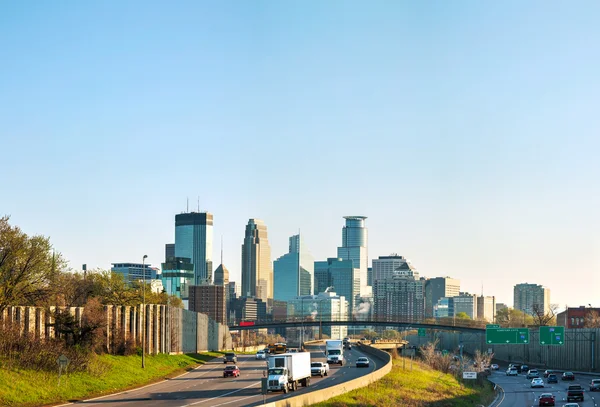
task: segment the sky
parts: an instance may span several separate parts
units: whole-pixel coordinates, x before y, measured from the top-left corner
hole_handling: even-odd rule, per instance
[[[367,215],[370,259],[395,252],[407,257],[424,277],[449,276],[460,279],[462,290],[489,295],[512,306],[515,283],[539,283],[551,289],[551,304],[600,306],[600,113],[600,31],[598,2],[520,1],[487,2],[447,1],[150,1],[44,2],[24,0],[0,3],[0,213],[29,234],[47,235],[73,268],[110,268],[111,262],[141,262],[144,253],[154,267],[164,261],[164,244],[174,242],[174,217],[188,208],[214,213],[215,267],[219,262],[219,239],[223,236],[224,262],[234,280],[240,281],[241,246],[248,218],[262,218],[267,225],[273,260],[287,252],[288,238],[300,230],[316,261],[336,256],[345,215]]]

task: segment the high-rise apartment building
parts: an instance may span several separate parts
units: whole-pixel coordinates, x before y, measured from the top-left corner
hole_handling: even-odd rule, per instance
[[[447,277],[437,277],[435,278],[427,279],[425,286],[425,316],[429,318],[434,316],[434,307],[440,298],[447,297],[453,297],[459,295],[460,291],[460,280]]]
[[[289,238],[289,252],[274,261],[274,300],[288,301],[298,296],[310,295],[313,293],[314,269],[314,259],[307,249],[300,235],[295,235]]]
[[[200,285],[212,282],[213,264],[212,260],[213,244],[213,215],[207,212],[191,212],[176,215],[175,220],[175,256],[189,258],[194,268],[194,285]]]
[[[373,282],[390,277],[394,276],[394,270],[399,267],[407,263],[407,259],[397,254],[392,254],[388,256],[380,256],[376,259],[372,259],[372,278]]]
[[[485,320],[489,322],[495,322],[495,314],[496,304],[494,296],[482,296],[477,297],[477,319],[481,320]]]
[[[184,258],[170,257],[169,260],[162,264],[162,271],[161,276],[162,284],[167,294],[175,296],[181,299],[186,309],[189,309],[189,287],[193,284],[194,276],[193,266],[191,263],[189,258]]]
[[[204,284],[204,285],[190,287],[189,305],[189,309],[193,311],[202,313],[207,315],[214,320],[223,324],[227,324],[226,295],[226,290],[224,286]]]
[[[454,312],[455,316],[462,312],[466,313],[470,319],[477,319],[477,295],[465,292],[461,292],[458,296],[453,296]]]
[[[534,310],[536,309],[545,314],[549,312],[550,300],[550,291],[549,289],[537,284],[522,283],[514,286],[514,309],[522,311],[530,315],[535,315]]]
[[[348,308],[347,314],[352,316],[356,302],[360,296],[360,270],[356,268],[351,260],[344,260],[337,258],[328,258],[327,261],[318,261],[314,263],[314,269],[319,271],[319,277],[322,281],[319,284],[319,290],[324,286],[323,281],[327,281],[327,286],[320,292],[333,291],[346,299]],[[328,286],[332,289],[327,290]]]
[[[367,279],[368,259],[368,233],[365,224],[366,216],[345,216],[346,223],[342,230],[342,246],[337,249],[338,258],[345,260],[352,260],[354,268],[359,269],[359,296],[368,296],[372,294],[368,288]]]
[[[250,219],[246,227],[244,242],[242,246],[242,297],[256,297],[262,299],[265,303],[272,302],[273,298],[273,269],[271,259],[271,252],[267,234],[267,229],[263,221],[258,219]]]
[[[409,264],[406,263],[397,269],[393,276],[382,279],[375,280],[374,293],[375,319],[382,321],[400,321],[417,322],[422,320],[424,316],[425,303],[424,298],[424,288],[425,278],[419,278],[418,272],[411,268]]]

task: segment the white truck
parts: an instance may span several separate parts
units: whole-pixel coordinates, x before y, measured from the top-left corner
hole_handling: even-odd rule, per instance
[[[338,364],[343,365],[344,360],[343,353],[343,340],[326,340],[326,356],[328,364]]]
[[[295,353],[288,353],[269,356],[267,360],[268,366],[268,374],[267,391],[282,391],[286,393],[290,390],[296,391],[299,384],[305,387],[310,386],[311,372],[311,365],[310,352],[299,352]]]

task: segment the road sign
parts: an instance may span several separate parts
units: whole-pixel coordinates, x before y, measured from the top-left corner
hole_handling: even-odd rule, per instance
[[[486,329],[486,344],[525,344],[529,343],[529,328],[499,328],[495,329]]]
[[[423,337],[427,336],[426,335],[426,328],[418,328],[418,336]]]
[[[541,345],[564,345],[565,341],[564,326],[540,326],[539,331],[539,340]]]
[[[57,362],[58,363],[60,368],[65,368],[69,364],[69,360],[64,354],[58,357]]]
[[[500,328],[500,325],[496,324],[487,324],[486,327],[486,329],[496,329]]]
[[[463,372],[463,379],[477,379],[477,372]]]

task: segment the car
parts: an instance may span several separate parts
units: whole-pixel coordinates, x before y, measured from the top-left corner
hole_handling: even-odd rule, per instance
[[[490,367],[491,370],[499,370],[499,365],[497,364],[491,364]]]
[[[575,380],[575,376],[573,372],[564,372],[562,375],[562,376],[561,380],[566,381],[573,381]]]
[[[543,379],[539,378],[533,378],[531,381],[531,388],[533,388],[544,387],[544,383]]]
[[[556,374],[550,373],[547,378],[547,383],[558,383],[558,378]]]
[[[526,378],[527,376],[527,379],[539,378],[539,373],[537,369],[530,369],[527,373]]]
[[[550,393],[542,393],[539,398],[539,406],[555,406],[555,396]]]
[[[507,369],[506,374],[508,376],[517,376],[518,374],[518,370],[516,368],[512,367],[512,368]]]
[[[582,386],[580,385],[569,385],[567,391],[567,395],[566,400],[567,402],[574,401],[584,401],[584,390]]]
[[[240,375],[240,371],[237,365],[233,365],[231,366],[226,366],[223,371],[223,377],[226,377],[230,376],[235,377],[239,377]]]
[[[513,363],[515,364],[511,364],[510,363],[509,368],[515,368],[519,374],[520,372],[521,374],[521,366],[523,366],[519,363]]]
[[[563,404],[562,407],[579,407],[581,406],[577,403],[565,403],[567,404]]]
[[[265,359],[266,359],[266,354],[265,350],[260,350],[256,353],[255,358],[256,360]]]
[[[311,365],[311,375],[314,376],[327,376],[329,371],[329,366],[327,363],[321,362],[312,362]]]
[[[543,374],[544,378],[547,378],[550,374],[554,374],[559,373],[558,371],[550,369],[546,369],[548,370],[545,370]]]
[[[524,364],[522,364],[520,369],[520,373],[526,373],[530,370],[528,365]]]
[[[230,362],[236,364],[237,362],[237,357],[235,353],[231,352],[227,352],[224,357],[224,362],[222,363],[226,364]]]
[[[366,357],[359,357],[356,361],[356,367],[369,367],[369,359]]]
[[[600,379],[592,379],[589,386],[589,391],[600,391]]]

